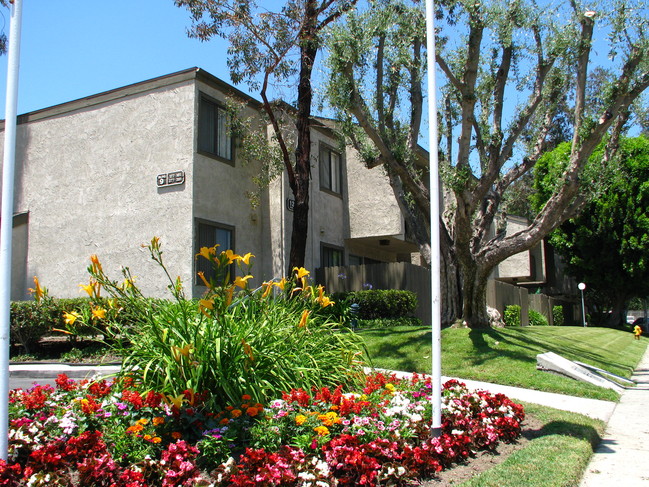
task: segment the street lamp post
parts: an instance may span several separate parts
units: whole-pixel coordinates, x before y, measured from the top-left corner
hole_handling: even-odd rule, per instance
[[[586,287],[586,284],[582,282],[578,284],[578,287],[581,292],[581,297],[582,317],[582,322],[584,327],[586,327],[585,309],[584,300],[584,293],[583,293]]]

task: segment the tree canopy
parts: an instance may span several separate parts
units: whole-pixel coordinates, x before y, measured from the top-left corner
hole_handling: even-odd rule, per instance
[[[436,3],[437,46],[436,63],[440,73],[440,163],[447,194],[442,229],[447,303],[454,300],[457,316],[473,328],[487,326],[486,282],[494,267],[508,257],[531,248],[565,220],[578,214],[588,200],[584,187],[586,162],[604,138],[607,142],[602,159],[606,165],[615,152],[620,134],[628,127],[630,107],[649,86],[649,41],[645,34],[649,19],[644,2],[620,0],[609,2],[550,1],[539,4],[517,0],[492,0],[486,1],[444,0]],[[425,36],[422,7],[416,0],[376,1],[363,10],[357,9],[330,37],[328,98],[337,111],[343,129],[359,149],[368,165],[384,164],[407,220],[428,221],[428,192],[415,156],[422,114],[425,49]],[[556,189],[523,230],[507,235],[504,227],[503,203],[508,192],[531,171],[542,154],[557,143],[553,133],[559,124],[568,124],[572,135],[568,160]],[[601,82],[598,96],[586,99],[593,79],[587,74],[603,64],[612,75]],[[417,238],[423,251],[430,229],[420,222]],[[457,265],[457,287],[452,279]]]
[[[617,156],[609,169],[607,179],[611,180],[605,190],[597,192],[580,215],[565,222],[551,234],[550,242],[565,259],[568,272],[605,299],[604,305],[611,311],[611,324],[617,325],[622,319],[622,312],[627,301],[633,297],[644,297],[649,295],[649,138],[641,136],[633,138],[622,138]],[[568,161],[569,147],[568,142],[541,157],[537,165],[535,184],[536,192],[534,206],[543,205],[543,198],[552,193],[556,181],[552,175],[561,172]],[[600,171],[603,152],[600,148],[591,158],[589,164],[593,171]]]
[[[192,18],[192,26],[188,34],[204,41],[214,36],[226,38],[229,42],[227,63],[233,83],[246,82],[251,89],[260,91],[264,110],[273,129],[274,137],[280,150],[282,160],[294,198],[291,244],[288,272],[294,267],[304,267],[308,225],[311,152],[311,115],[313,95],[312,82],[313,71],[317,53],[321,50],[323,31],[355,4],[357,0],[289,0],[274,12],[256,1],[220,0],[175,0],[176,6],[188,8]],[[269,99],[268,88],[274,82],[291,86],[295,91],[295,106],[288,117],[284,117],[289,106],[284,103],[274,103]],[[295,145],[294,149],[281,121],[287,118],[294,121]]]

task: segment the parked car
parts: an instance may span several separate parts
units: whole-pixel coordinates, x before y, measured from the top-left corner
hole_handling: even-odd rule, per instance
[[[649,331],[649,319],[644,317],[640,317],[635,320],[632,324],[632,326],[640,325],[644,333]]]

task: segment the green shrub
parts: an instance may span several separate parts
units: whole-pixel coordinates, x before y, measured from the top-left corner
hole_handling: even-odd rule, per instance
[[[535,310],[531,309],[529,311],[529,322],[530,326],[548,326],[549,324],[548,319],[541,313]]]
[[[62,318],[55,300],[47,299],[48,300],[32,301],[15,301],[10,304],[10,333],[11,341],[23,347],[25,353],[29,354],[35,351],[38,347],[38,343],[42,337],[51,334],[52,328],[62,323]]]
[[[170,282],[169,288],[174,298],[170,301],[146,301],[132,281],[128,268],[123,269],[125,283],[110,280],[96,260],[90,268],[91,282],[97,282],[107,294],[121,303],[129,302],[134,316],[134,322],[127,327],[115,322],[107,329],[118,355],[123,357],[122,374],[129,375],[146,389],[162,392],[169,398],[182,398],[187,390],[199,393],[209,392],[208,405],[217,408],[240,402],[244,394],[250,395],[254,401],[264,403],[293,388],[332,387],[342,383],[357,383],[363,375],[361,358],[363,350],[363,341],[352,332],[339,332],[340,323],[327,318],[326,308],[332,305],[321,287],[315,288],[307,284],[306,271],[300,268],[291,279],[265,283],[255,293],[247,288],[250,254],[241,257],[228,250],[217,254],[216,248],[202,248],[199,256],[209,259],[215,271],[215,276],[209,279],[199,273],[209,291],[199,302],[185,299],[180,279],[172,279],[164,266],[158,239],[154,238],[149,247],[153,260],[160,265]],[[235,261],[245,276],[231,279],[229,271]],[[125,337],[131,342],[128,348],[122,346]]]
[[[505,307],[504,313],[503,320],[506,326],[521,326],[521,307],[518,305],[509,305]]]
[[[552,310],[553,318],[553,322],[554,326],[562,326],[564,325],[564,321],[563,306],[559,305],[555,305]]]
[[[359,305],[359,309],[358,318],[362,320],[392,318],[400,318],[412,315],[417,306],[417,297],[414,292],[405,290],[363,290],[337,294],[331,297],[335,300],[342,299],[350,304],[355,303]]]
[[[358,320],[358,326],[361,328],[383,328],[401,326],[422,326],[422,322],[421,319],[414,317],[403,317],[399,318],[381,318],[366,320]]]

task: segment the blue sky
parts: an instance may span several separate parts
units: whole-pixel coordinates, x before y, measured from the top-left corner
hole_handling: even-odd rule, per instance
[[[200,67],[229,82],[226,60],[227,42],[217,39],[204,43],[185,35],[190,19],[188,12],[175,6],[172,0],[23,0],[21,57],[18,99],[18,114],[25,113],[195,66]],[[4,120],[7,66],[7,56],[0,58],[0,117]],[[10,11],[3,8],[0,12],[0,27],[9,36]],[[239,89],[249,92],[243,84]]]

